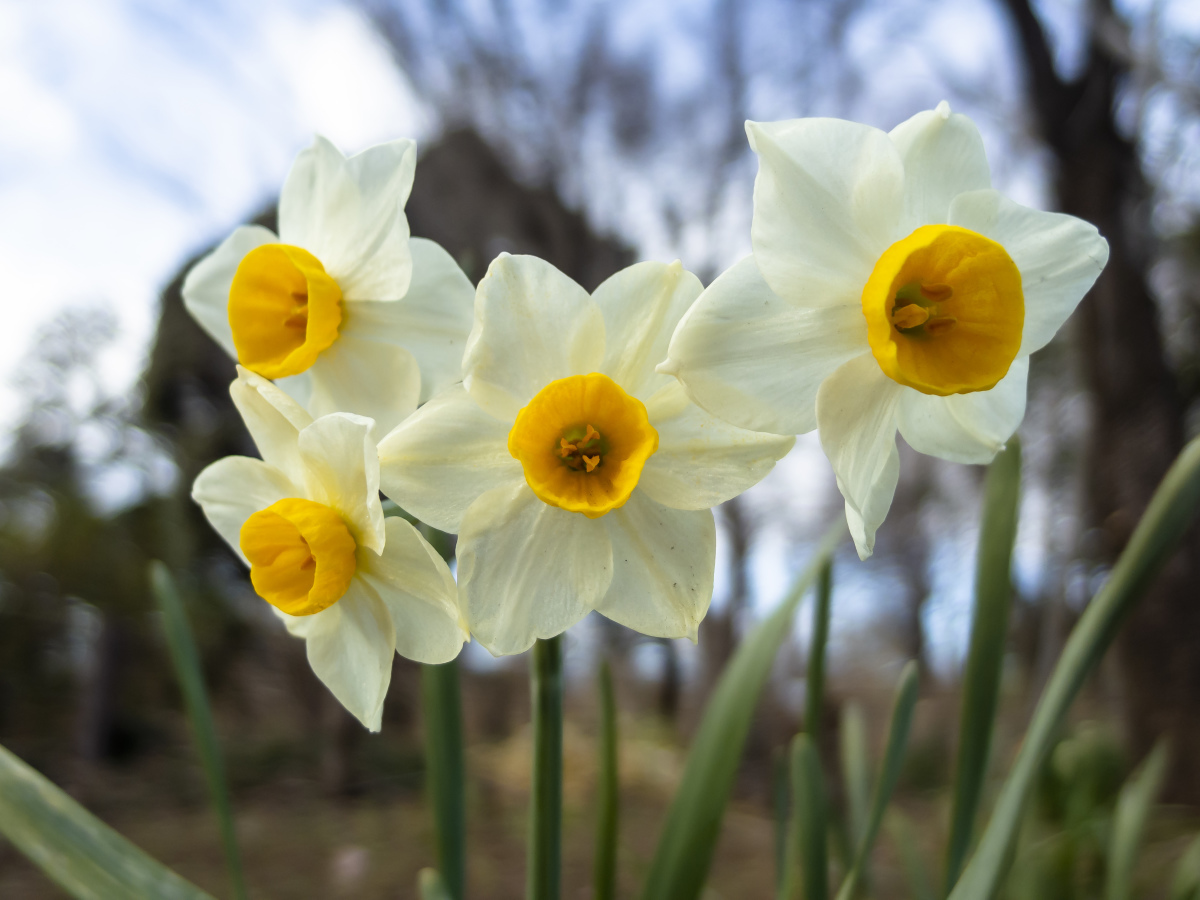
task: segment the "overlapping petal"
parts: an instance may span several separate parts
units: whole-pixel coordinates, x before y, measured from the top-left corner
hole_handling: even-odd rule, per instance
[[[894,241],[903,210],[904,168],[898,149],[886,133],[868,126],[836,119],[811,118],[769,123],[746,123],[751,146],[759,156],[759,170],[754,189],[754,215],[751,234],[754,256],[765,280],[776,293],[796,306],[818,307],[856,301],[881,252]]]
[[[484,412],[462,385],[456,385],[435,397],[384,438],[379,445],[381,483],[384,493],[421,520],[443,531],[458,533],[462,526],[462,518],[472,503],[484,493],[507,484],[525,484],[521,464],[508,452],[507,439],[510,426]]]
[[[365,416],[374,420],[376,437],[384,435],[415,410],[421,391],[421,374],[415,357],[403,347],[360,339],[356,336],[341,336],[334,344],[321,354],[312,368],[292,381],[307,380],[309,384],[306,406],[317,417],[340,411]]]
[[[658,503],[679,510],[705,510],[731,499],[759,482],[794,445],[794,437],[744,430],[710,415],[691,402],[679,382],[672,382],[648,400],[647,408],[651,422],[659,434],[658,449],[647,461],[638,484],[638,494],[643,492]]]
[[[903,218],[895,239],[901,238],[922,225],[947,223],[952,199],[960,193],[991,188],[990,171],[981,135],[972,121],[964,115],[951,113],[949,104],[944,101],[935,109],[918,113],[892,130],[890,134],[903,159],[905,173]]]
[[[843,363],[867,350],[866,325],[859,302],[816,308],[800,307],[781,298],[763,279],[754,257],[747,257],[722,274],[705,290],[681,322],[671,340],[668,359],[659,369],[680,378],[692,400],[710,413],[746,429],[790,435],[811,431],[816,426],[815,401],[820,383]]]
[[[463,362],[464,385],[478,404],[495,417],[512,423],[520,409],[549,382],[565,377],[599,370],[605,349],[605,324],[600,308],[581,287],[550,264],[535,257],[501,254],[492,264],[477,289],[474,327],[468,340]]]
[[[552,637],[566,630],[590,611],[605,596],[613,577],[613,549],[603,520],[594,520],[542,503],[524,483],[494,489],[481,496],[465,514],[458,546],[460,599],[472,633],[492,654],[516,654],[528,649],[536,639]]]
[[[822,447],[834,470],[839,488],[845,499],[850,530],[860,557],[864,559],[873,552],[875,533],[888,512],[898,479],[899,465],[895,436],[901,392],[907,390],[885,376],[871,355],[867,354],[844,364],[821,385],[817,400],[817,414]]]
[[[235,274],[244,256],[256,247],[280,240],[270,230],[258,225],[240,226],[212,252],[190,269],[184,281],[182,292],[184,303],[189,312],[211,337],[233,358],[237,358],[228,317],[229,290]]]
[[[1024,331],[1019,355],[1025,356],[1046,345],[1078,305],[1104,268],[1109,254],[1108,244],[1092,224],[1072,216],[1035,210],[1015,203],[995,191],[987,190],[961,194],[953,200],[949,222],[978,232],[1002,244],[1021,272],[1025,309]]]
[[[240,531],[247,518],[254,513],[270,506],[281,499],[302,495],[302,487],[289,480],[282,471],[260,460],[232,455],[219,460],[206,467],[199,475],[193,485],[192,497],[201,507],[209,523],[240,557],[245,561],[240,549]]]
[[[379,496],[379,462],[370,419],[343,413],[338,413],[322,417],[300,432],[298,440],[299,453],[304,467],[306,498],[331,507],[345,519],[357,544],[379,553],[383,550],[385,537],[383,512]]]
[[[707,611],[712,596],[715,561],[715,523],[711,510],[672,510],[655,502],[642,491],[635,491],[626,504],[602,518],[611,546],[613,573],[611,584],[596,609],[606,617],[646,635],[696,640],[698,626]]]
[[[293,482],[303,483],[303,471],[298,448],[298,434],[314,420],[298,403],[270,381],[238,365],[238,378],[230,385],[230,394],[264,461],[285,473]]]

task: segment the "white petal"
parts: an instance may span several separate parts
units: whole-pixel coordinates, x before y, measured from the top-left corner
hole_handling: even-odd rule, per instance
[[[352,335],[341,335],[328,349],[321,353],[314,364],[305,374],[309,377],[311,386],[307,407],[315,417],[335,412],[349,412],[375,420],[375,437],[384,435],[415,410],[421,390],[421,376],[416,359],[407,349],[393,344],[364,340]]]
[[[895,436],[901,387],[882,373],[873,356],[868,353],[843,365],[827,379],[818,392],[817,413],[821,445],[835,472],[839,489],[846,501],[848,523],[860,557],[866,559],[873,551],[875,533],[890,507],[898,477],[899,467]]]
[[[953,462],[972,464],[985,464],[991,462],[1020,424],[1025,411],[1029,360],[1025,357],[1014,361],[1008,374],[991,390],[942,397],[929,395],[910,389],[902,390],[898,414],[898,427],[908,444],[920,452]]]
[[[506,484],[525,482],[521,465],[508,451],[507,439],[510,426],[485,413],[461,385],[455,385],[432,399],[382,440],[379,445],[381,484],[384,493],[417,518],[443,531],[458,533],[467,508],[483,493]]]
[[[458,546],[460,598],[472,633],[493,655],[522,653],[539,638],[550,638],[563,632],[593,608],[607,592],[613,573],[612,548],[603,522],[546,505],[523,483],[493,490],[480,497],[464,516]]]
[[[390,681],[395,641],[392,623],[385,606],[372,587],[356,577],[344,596],[333,606],[308,618],[316,619],[307,630],[306,645],[308,660],[314,672],[348,711],[372,731],[380,730],[383,704]]]
[[[712,510],[671,510],[656,503],[636,489],[626,504],[603,517],[612,544],[613,576],[609,590],[596,609],[605,616],[640,633],[657,637],[697,639],[697,627],[707,611],[712,597],[715,560],[715,525]]]
[[[943,101],[935,110],[921,112],[894,128],[889,134],[902,156],[905,169],[904,221],[901,228],[902,236],[923,225],[947,223],[952,198],[963,192],[991,188],[990,171],[982,139],[974,123],[966,116],[951,113],[949,105]]]
[[[734,497],[760,481],[794,445],[794,437],[749,431],[729,424],[705,412],[689,401],[679,382],[672,382],[647,401],[649,417],[659,436],[658,450],[648,459],[637,487],[659,503],[672,508],[692,510],[707,509]]]
[[[201,507],[209,523],[244,562],[245,558],[240,549],[240,532],[244,523],[253,513],[271,506],[280,499],[304,496],[303,488],[289,480],[283,472],[260,460],[232,455],[219,460],[206,467],[197,477],[193,486],[192,497]]]
[[[238,378],[230,385],[230,395],[265,462],[285,472],[291,480],[302,484],[303,474],[297,443],[300,430],[312,423],[313,419],[299,404],[268,380],[238,365]]]
[[[511,422],[532,397],[550,382],[569,376],[597,371],[603,358],[605,344],[604,319],[599,307],[579,285],[545,261],[535,257],[501,254],[492,264],[477,289],[474,324],[463,359],[464,384],[476,401],[493,416]]]
[[[233,358],[237,358],[228,317],[229,292],[236,271],[245,255],[258,246],[279,241],[276,235],[268,229],[257,225],[240,226],[212,252],[197,263],[187,274],[182,289],[182,295],[186,308],[207,333]]]
[[[459,611],[457,587],[446,563],[410,523],[399,517],[391,517],[386,520],[387,542],[381,557],[365,550],[358,551],[359,566],[356,574],[374,589],[387,608],[394,626],[396,649],[400,655],[418,662],[430,664],[444,663],[456,657],[468,636],[465,619]]]
[[[301,246],[313,253],[337,282],[346,300],[394,300],[405,296],[413,268],[408,246],[409,228],[403,209],[411,189],[416,160],[416,144],[410,140],[398,140],[372,147],[346,159],[333,144],[319,136],[311,146],[299,154],[285,182],[279,201],[280,238],[286,243]]]
[[[692,400],[708,411],[743,428],[792,435],[810,431],[816,426],[815,399],[820,383],[840,365],[867,349],[866,324],[859,301],[816,309],[795,306],[777,295],[763,279],[753,257],[747,257],[722,274],[707,288],[680,323],[670,343],[669,357],[659,370],[679,377]]]
[[[1027,355],[1045,346],[1075,309],[1105,266],[1109,252],[1108,244],[1092,224],[1072,216],[1036,210],[1016,204],[993,190],[959,195],[951,207],[950,223],[976,231],[1003,245],[1021,273],[1025,307],[1024,333],[1020,354]]]
[[[336,413],[318,419],[299,433],[298,445],[305,472],[305,486],[308,498],[334,508],[345,520],[357,544],[379,553],[383,550],[385,537],[382,506],[379,496],[379,462],[375,443],[371,436],[372,424],[369,419],[344,413]]]
[[[406,295],[399,302],[358,302],[345,304],[339,339],[350,338],[393,345],[403,348],[413,355],[421,372],[420,402],[424,402],[437,393],[462,379],[462,359],[467,338],[472,326],[475,289],[452,257],[435,242],[414,237],[410,242],[413,258],[412,282]]]
[[[668,345],[677,323],[703,290],[700,280],[677,261],[669,265],[648,261],[628,267],[605,280],[592,295],[604,315],[606,346],[605,357],[600,369],[630,394],[644,400],[669,382],[669,376],[655,374],[655,366],[666,358]]]
[[[752,241],[754,255],[765,279],[778,294],[797,305],[815,307],[859,300],[863,287],[881,253],[895,240],[903,203],[904,168],[896,148],[886,133],[868,126],[837,119],[811,118],[771,123],[746,123],[751,145],[761,163],[755,183]]]

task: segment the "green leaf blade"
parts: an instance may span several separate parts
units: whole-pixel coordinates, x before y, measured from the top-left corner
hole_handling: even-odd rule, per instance
[[[824,779],[816,746],[808,735],[802,734],[793,739],[790,764],[793,799],[792,832],[795,858],[799,868],[799,880],[804,900],[828,900],[828,859],[827,844],[828,822],[828,803],[825,791]]]
[[[1168,755],[1166,743],[1160,742],[1122,788],[1117,803],[1110,838],[1105,894],[1105,900],[1131,900],[1132,896],[1134,870],[1144,831],[1153,804],[1159,793],[1166,774]]]

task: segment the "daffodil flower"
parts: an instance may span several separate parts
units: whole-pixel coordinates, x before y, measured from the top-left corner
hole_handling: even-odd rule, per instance
[[[296,160],[284,184],[278,204],[279,236],[259,225],[241,226],[189,272],[182,289],[185,305],[206,331],[246,368],[278,383],[317,417],[340,410],[374,418],[381,436],[437,391],[458,380],[463,347],[471,326],[473,287],[448,253],[432,241],[410,237],[404,209],[414,178],[416,147],[409,139],[378,145],[349,158],[320,136]]]
[[[756,484],[792,446],[794,438],[752,433],[717,420],[690,402],[677,382],[654,372],[676,323],[703,289],[698,280],[679,265],[644,262],[613,275],[591,295],[545,261],[504,254],[495,260],[477,290],[474,325],[463,362],[463,383],[440,393],[379,443],[383,491],[419,518],[442,530],[459,533],[458,571],[461,602],[472,634],[495,655],[519,653],[536,640],[559,634],[592,610],[647,635],[695,638],[713,589],[715,526],[710,508]]]
[[[305,639],[311,668],[340,702],[371,730],[379,730],[394,652],[426,664],[453,660],[467,638],[454,580],[445,562],[405,519],[384,517],[379,495],[379,469],[371,419],[337,412],[315,419],[272,383],[240,367],[230,392],[264,459],[231,456],[211,464],[197,478],[192,493],[212,526],[250,567],[250,579],[257,593],[272,606],[291,634]]]
[[[751,238],[753,253],[717,278],[679,326],[659,371],[676,375],[697,405],[741,427],[793,435],[817,429],[845,500],[848,521],[860,556],[867,557],[891,503],[898,477],[897,430],[915,450],[955,462],[988,463],[1015,431],[1024,415],[1029,355],[1049,342],[1094,282],[1107,260],[1108,246],[1092,225],[1073,217],[1025,208],[994,192],[981,137],[971,121],[942,104],[886,132],[848,121],[816,118],[746,125],[752,147],[759,157]]]

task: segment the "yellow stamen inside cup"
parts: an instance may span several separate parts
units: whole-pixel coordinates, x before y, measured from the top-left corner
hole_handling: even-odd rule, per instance
[[[265,377],[274,379],[301,373],[314,363],[318,355],[336,340],[342,317],[340,288],[316,257],[301,248],[284,244],[265,244],[249,252],[239,264],[231,286],[228,310],[234,345],[241,365]]]
[[[243,525],[240,534],[240,547],[251,564],[251,581],[257,593],[267,601],[289,615],[302,616],[317,613],[333,605],[344,595],[356,570],[356,544],[341,516],[329,507],[306,499],[288,498],[251,515]]]
[[[891,246],[879,259],[862,293],[862,306],[868,325],[868,340],[873,354],[884,373],[897,382],[927,394],[943,396],[991,389],[1005,376],[1020,347],[1025,317],[1021,274],[1003,246],[975,232],[955,226],[926,225]]]
[[[595,518],[623,505],[636,487],[645,462],[658,448],[658,433],[650,424],[644,403],[629,395],[607,375],[597,373],[560,379],[547,385],[519,412],[508,438],[509,453],[521,462],[527,482],[538,498],[550,505]]]

